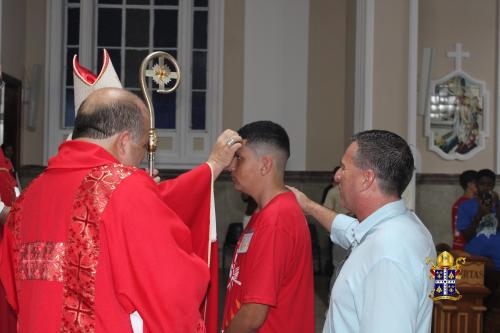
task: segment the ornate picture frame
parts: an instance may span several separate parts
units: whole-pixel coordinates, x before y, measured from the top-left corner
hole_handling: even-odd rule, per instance
[[[456,70],[432,82],[429,88],[429,95],[425,118],[425,134],[428,139],[428,149],[437,153],[441,157],[448,160],[466,160],[485,148],[485,139],[488,135],[489,113],[489,95],[485,82],[473,78],[461,69],[460,63],[458,60]],[[450,56],[462,57],[461,45],[457,44],[457,51]]]

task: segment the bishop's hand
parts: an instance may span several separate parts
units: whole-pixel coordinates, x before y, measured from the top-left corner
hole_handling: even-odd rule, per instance
[[[235,152],[242,146],[242,138],[233,130],[227,129],[219,136],[214,145],[207,161],[207,162],[212,168],[214,176],[214,179],[218,177],[223,170],[230,165],[234,157]]]

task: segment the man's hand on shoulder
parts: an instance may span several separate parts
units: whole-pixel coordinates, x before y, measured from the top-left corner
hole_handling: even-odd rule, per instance
[[[297,189],[293,187],[286,185],[286,186],[295,196],[297,201],[305,214],[310,215],[314,218],[329,232],[331,232],[331,229],[334,218],[336,217],[338,213],[323,206],[317,203],[310,199],[303,193]]]

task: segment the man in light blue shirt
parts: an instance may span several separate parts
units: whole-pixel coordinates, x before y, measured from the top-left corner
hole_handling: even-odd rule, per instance
[[[429,295],[433,288],[433,282],[429,277],[429,267],[426,263],[426,258],[437,258],[431,235],[415,214],[407,209],[401,197],[413,174],[414,162],[410,148],[402,138],[391,132],[379,130],[371,130],[355,134],[341,161],[341,169],[334,175],[339,185],[342,205],[356,215],[357,219],[334,212],[312,201],[299,191],[292,189],[304,211],[314,217],[330,232],[332,241],[351,251],[334,284],[323,333],[353,333],[364,332],[403,333],[407,332],[424,333],[430,332],[431,327],[433,302]]]

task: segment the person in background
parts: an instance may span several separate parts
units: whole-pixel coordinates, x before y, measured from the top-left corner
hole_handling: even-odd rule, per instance
[[[243,229],[245,229],[251,218],[251,217],[257,208],[257,204],[253,198],[245,193],[241,193],[241,198],[246,204],[243,220],[242,219]]]
[[[337,212],[340,214],[344,214],[349,215],[349,211],[342,206],[340,197],[340,193],[338,184],[335,179],[335,175],[340,168],[340,166],[336,166],[333,171],[332,176],[332,182],[331,186],[328,191],[324,195],[322,201],[322,205],[327,208]],[[328,242],[329,246],[329,253],[331,254],[331,258],[328,262],[330,266],[327,266],[326,270],[331,276],[329,283],[329,290],[333,286],[335,279],[339,272],[343,262],[348,254],[348,251],[341,246],[337,245],[332,242]]]
[[[476,180],[477,176],[477,171],[473,170],[467,170],[462,172],[459,178],[459,183],[463,190],[463,194],[455,201],[452,207],[451,214],[451,225],[453,238],[452,249],[457,250],[463,250],[466,243],[464,238],[461,233],[457,228],[457,223],[458,211],[461,204],[466,201],[470,199],[474,198],[477,192]]]
[[[500,203],[498,195],[494,190],[496,178],[495,173],[489,169],[483,169],[478,171],[476,180],[477,192],[477,196],[464,202],[459,206],[457,220],[457,230],[460,231],[466,243],[464,250],[472,254],[483,255],[484,245],[491,236],[497,233],[498,223],[500,211],[499,209]]]
[[[16,188],[17,183],[13,176],[12,169],[12,165],[8,159],[4,155],[0,148],[0,244],[3,237],[3,230],[11,207],[17,196]],[[1,283],[0,284],[0,332],[5,333],[13,333],[17,332],[16,325],[16,317],[15,313],[8,303],[5,297],[5,292]],[[0,250],[0,262],[2,255]]]
[[[494,304],[499,304],[497,299],[500,282],[500,202],[497,194],[494,190],[496,181],[496,175],[491,169],[483,169],[478,171],[476,180],[477,188],[477,196],[462,203],[459,208],[457,222],[457,228],[462,234],[466,242],[464,249],[467,253],[475,255],[489,257],[492,261],[492,265],[486,265],[485,274],[485,286],[493,292],[484,300],[488,310],[484,317],[488,318],[492,315],[491,309]]]

